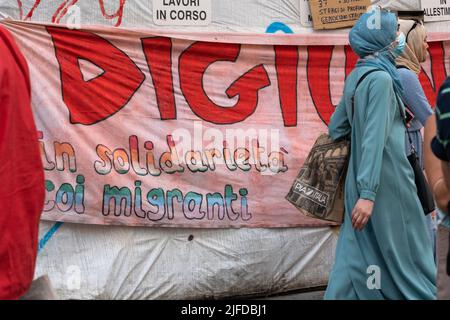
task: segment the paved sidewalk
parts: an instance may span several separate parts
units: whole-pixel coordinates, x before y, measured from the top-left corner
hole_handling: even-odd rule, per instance
[[[269,297],[264,300],[323,300],[323,298],[325,291],[312,291],[314,292],[309,292],[297,293],[286,295],[270,297]]]

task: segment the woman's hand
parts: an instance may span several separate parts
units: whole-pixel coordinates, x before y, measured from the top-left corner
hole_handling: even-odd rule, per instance
[[[359,199],[354,208],[352,212],[352,222],[353,228],[360,231],[364,228],[372,214],[374,203],[374,202],[364,199]]]

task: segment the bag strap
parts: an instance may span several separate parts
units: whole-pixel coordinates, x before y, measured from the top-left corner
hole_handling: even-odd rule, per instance
[[[407,67],[402,65],[397,65],[396,68],[399,69],[406,69],[411,70]]]
[[[357,83],[352,97],[351,96],[352,110],[352,123],[353,121],[355,105],[354,99],[355,97],[356,91],[358,87],[365,79],[368,75],[374,72],[379,71],[383,71],[380,69],[372,69],[361,76]]]
[[[417,154],[412,141],[411,135],[408,129],[408,127],[406,121],[406,115],[401,107],[400,109],[399,107],[402,119],[405,126],[406,131],[410,145],[411,149],[411,153]],[[411,70],[405,66],[397,66],[397,69],[406,69]]]
[[[410,132],[409,133],[408,127],[406,121],[406,117],[403,115],[405,114],[401,112],[401,114],[406,131],[408,138],[411,149],[411,154],[415,154],[417,155],[415,148],[413,144]]]
[[[406,120],[406,115],[403,109],[399,106],[399,109],[401,117],[405,127],[407,136],[409,141],[411,154],[415,154],[417,157],[417,153],[414,146],[412,141],[411,134],[408,129],[408,126]]]

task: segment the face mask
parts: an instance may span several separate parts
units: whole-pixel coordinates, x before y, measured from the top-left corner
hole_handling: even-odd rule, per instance
[[[402,31],[398,37],[397,36],[396,42],[398,43],[396,47],[391,51],[395,58],[396,58],[401,55],[404,51],[406,46],[406,38],[403,32]]]

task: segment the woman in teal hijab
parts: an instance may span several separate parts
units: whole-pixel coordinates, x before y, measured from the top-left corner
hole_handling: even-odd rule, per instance
[[[398,23],[396,14],[376,9],[361,16],[350,32],[350,45],[360,58],[356,67],[346,80],[343,97],[332,116],[329,126],[329,133],[334,140],[351,137],[351,153],[345,188],[345,219],[340,231],[336,252],[336,257],[324,299],[435,299],[436,293],[435,279],[436,270],[424,215],[416,190],[413,172],[405,153],[405,129],[401,115],[404,110],[401,97],[403,91],[395,65],[395,59],[402,51],[404,44],[404,35],[398,33]],[[357,83],[366,75],[357,88]],[[351,101],[354,96],[354,111]]]

